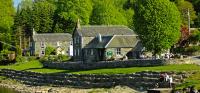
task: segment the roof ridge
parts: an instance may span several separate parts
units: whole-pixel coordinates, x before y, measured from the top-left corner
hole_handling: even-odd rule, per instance
[[[83,25],[80,27],[124,27],[128,28],[128,26],[122,25]]]

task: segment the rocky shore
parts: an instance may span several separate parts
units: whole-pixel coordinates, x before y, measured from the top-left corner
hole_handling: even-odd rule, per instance
[[[60,87],[44,86],[34,86],[26,85],[14,80],[6,78],[1,78],[0,81],[0,87],[9,88],[7,89],[12,89],[20,93],[137,93],[139,92],[131,88],[124,86],[118,86],[111,88],[100,88],[84,89],[76,88],[64,87]]]

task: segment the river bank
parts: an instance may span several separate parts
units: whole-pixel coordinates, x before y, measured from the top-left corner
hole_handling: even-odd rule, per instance
[[[60,87],[44,86],[34,86],[26,85],[14,80],[3,77],[1,77],[0,82],[0,87],[2,87],[12,89],[16,91],[16,93],[45,93],[137,93],[139,92],[134,90],[134,89],[124,86],[118,86],[111,88],[100,88],[84,89],[76,88],[64,87]]]

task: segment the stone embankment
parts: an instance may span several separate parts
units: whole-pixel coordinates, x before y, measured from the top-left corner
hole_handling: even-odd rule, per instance
[[[147,71],[139,72],[131,74],[86,74],[72,74],[64,73],[48,74],[44,74],[32,72],[22,71],[18,71],[6,69],[2,69],[0,74],[1,76],[5,76],[12,79],[19,81],[27,85],[36,86],[57,86],[61,87],[65,86],[85,88],[107,88],[116,86],[120,85],[125,86],[127,86],[138,89],[139,90],[144,90],[152,88],[155,88],[155,84],[158,83],[159,83],[160,72],[155,72]],[[175,83],[176,82],[180,82],[185,78],[189,76],[189,74],[184,72],[180,73],[168,72],[169,75],[173,75]],[[159,86],[162,87],[168,87],[166,86]]]
[[[117,68],[134,67],[144,67],[151,66],[149,67],[155,66],[159,66],[166,65],[166,60],[158,59],[154,60],[150,59],[136,59],[134,60],[115,61],[109,61],[93,62],[84,63],[86,62],[43,62],[43,67],[50,68],[64,69],[73,70],[87,70],[92,69],[109,68]]]

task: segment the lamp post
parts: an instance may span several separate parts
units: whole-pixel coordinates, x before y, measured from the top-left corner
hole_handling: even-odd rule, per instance
[[[188,24],[189,36],[190,34],[190,11],[188,7]]]

